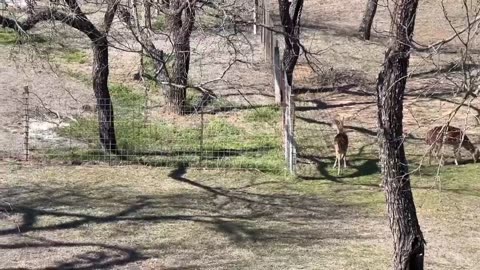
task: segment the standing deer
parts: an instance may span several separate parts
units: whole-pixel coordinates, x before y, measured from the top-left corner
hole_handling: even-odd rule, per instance
[[[431,160],[432,152],[435,152],[435,156],[438,161],[438,155],[443,144],[452,145],[453,147],[455,162],[456,165],[458,165],[458,160],[461,159],[460,151],[462,147],[469,151],[472,155],[475,163],[480,155],[479,150],[472,144],[470,140],[462,130],[458,128],[451,126],[437,126],[428,131],[425,139],[426,143],[430,146],[428,154],[429,156],[429,165],[431,164]]]
[[[337,131],[337,133],[335,137],[334,138],[334,142],[335,152],[336,158],[333,167],[334,168],[338,165],[337,175],[340,175],[342,162],[343,159],[344,168],[346,168],[346,164],[348,145],[348,137],[344,130],[344,120],[343,117],[341,121],[336,119],[333,122],[334,125]]]

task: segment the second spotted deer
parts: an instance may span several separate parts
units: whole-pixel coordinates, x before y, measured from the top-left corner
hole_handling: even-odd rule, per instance
[[[428,153],[429,157],[429,164],[431,164],[431,158],[433,151],[437,160],[438,160],[438,155],[444,144],[453,146],[454,157],[455,159],[455,164],[458,165],[458,161],[461,159],[460,150],[462,147],[469,151],[472,155],[474,163],[476,162],[480,155],[479,149],[475,147],[465,133],[460,129],[456,127],[450,126],[436,126],[428,131],[425,139],[426,143],[430,146]]]

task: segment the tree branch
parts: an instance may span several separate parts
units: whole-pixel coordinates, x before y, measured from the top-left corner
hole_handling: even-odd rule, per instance
[[[76,29],[87,35],[91,39],[89,40],[95,41],[103,36],[103,35],[85,16],[71,15],[55,9],[45,9],[39,11],[34,14],[29,16],[24,22],[20,22],[0,15],[0,22],[3,27],[7,27],[12,29],[20,33],[25,32],[33,28],[39,23],[43,21],[54,20],[59,21]]]

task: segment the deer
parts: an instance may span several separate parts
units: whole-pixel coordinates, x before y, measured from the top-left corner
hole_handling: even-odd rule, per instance
[[[425,140],[430,147],[428,152],[429,158],[428,164],[431,165],[432,152],[435,152],[435,156],[437,160],[440,150],[444,144],[453,146],[454,157],[455,159],[455,163],[458,167],[458,160],[461,160],[460,150],[462,147],[469,151],[472,155],[475,164],[480,155],[479,149],[475,147],[465,133],[460,129],[456,127],[450,126],[436,126],[428,131]]]
[[[344,166],[344,170],[347,166],[346,163],[347,157],[348,143],[349,143],[347,134],[345,133],[344,128],[344,118],[341,119],[343,120],[340,120],[334,119],[333,123],[336,129],[337,133],[334,138],[335,157],[335,161],[333,167],[334,169],[338,164],[337,175],[340,175],[341,171],[342,159]]]

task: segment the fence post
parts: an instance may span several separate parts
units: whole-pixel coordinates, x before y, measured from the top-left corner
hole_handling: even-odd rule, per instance
[[[257,16],[258,10],[259,0],[254,0],[254,4],[253,17],[253,35],[257,35],[257,22],[258,14]]]
[[[265,27],[264,27],[266,23],[265,20],[266,7],[265,0],[258,0],[261,1],[260,4],[259,8],[261,13],[261,21],[262,25],[260,33],[261,35],[261,42],[264,43],[265,36]]]
[[[282,84],[281,79],[281,71],[280,54],[278,44],[278,40],[275,39],[275,43],[273,59],[273,67],[274,87],[275,103],[277,104],[281,104],[282,99],[281,84]]]
[[[200,153],[199,162],[199,166],[201,166],[204,158],[204,121],[204,112],[203,108],[200,108],[201,119],[200,134]]]
[[[289,126],[290,127],[289,132],[290,155],[290,159],[289,170],[292,176],[296,174],[296,151],[295,130],[295,96],[291,94],[289,96],[289,107],[290,111]],[[291,92],[291,86],[289,86],[290,94]]]
[[[29,161],[29,88],[28,86],[24,86],[24,136],[24,155],[25,161]]]
[[[295,175],[296,163],[296,145],[294,135],[294,127],[295,109],[294,96],[292,96],[292,92],[291,88],[286,79],[286,75],[284,71],[282,74],[282,94],[283,98],[282,103],[282,112],[284,143],[284,150],[286,166],[287,169],[291,175]]]
[[[267,10],[264,15],[264,25],[263,29],[264,33],[264,40],[263,44],[264,50],[264,61],[267,62],[268,60],[268,47],[269,35],[269,31],[267,27],[268,27],[268,16],[269,14]]]

